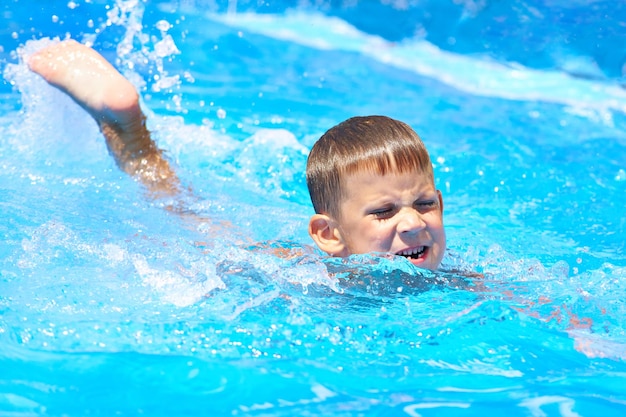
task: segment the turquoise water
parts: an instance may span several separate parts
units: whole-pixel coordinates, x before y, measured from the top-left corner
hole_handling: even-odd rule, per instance
[[[290,416],[294,415],[395,416],[517,415],[522,416],[622,416],[626,410],[626,257],[624,248],[626,193],[626,91],[623,87],[623,7],[610,2],[458,2],[321,2],[290,8],[291,2],[93,1],[34,3],[19,0],[0,6],[0,58],[5,82],[0,86],[0,260],[0,415],[181,415]],[[444,264],[485,274],[483,280],[417,270],[402,259],[368,256],[329,261],[312,249],[305,225],[312,212],[303,175],[308,149],[325,130],[349,116],[382,113],[408,122],[423,138],[432,155],[437,184],[444,194],[449,251]],[[199,216],[233,224],[227,234],[173,215],[116,168],[95,125],[79,107],[26,70],[19,56],[66,35],[91,43],[138,85],[154,136],[199,199],[187,202]],[[295,253],[291,259],[280,259],[259,248],[258,241]]]

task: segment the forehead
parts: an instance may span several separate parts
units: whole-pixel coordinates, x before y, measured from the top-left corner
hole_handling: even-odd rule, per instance
[[[391,196],[403,196],[407,194],[411,196],[435,190],[433,178],[427,171],[413,169],[407,172],[395,172],[384,174],[377,173],[370,170],[362,170],[345,175],[342,182],[344,190],[344,202],[350,200],[369,200],[380,197]]]

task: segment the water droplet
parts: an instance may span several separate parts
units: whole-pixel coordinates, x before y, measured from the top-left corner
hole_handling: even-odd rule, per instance
[[[168,22],[165,20],[159,20],[155,25],[156,28],[163,32],[165,32],[172,28],[172,25]]]

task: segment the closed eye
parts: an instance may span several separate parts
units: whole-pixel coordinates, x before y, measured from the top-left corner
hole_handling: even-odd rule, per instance
[[[434,208],[438,207],[438,201],[436,200],[425,200],[421,201],[416,201],[414,204],[417,210],[422,211],[427,211]]]
[[[392,217],[395,211],[395,208],[391,207],[387,208],[382,208],[374,210],[370,212],[370,215],[374,216],[375,218],[384,219]]]

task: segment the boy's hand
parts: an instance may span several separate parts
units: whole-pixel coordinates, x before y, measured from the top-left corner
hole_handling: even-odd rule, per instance
[[[49,46],[32,55],[27,62],[31,70],[41,76],[49,83],[66,93],[94,117],[98,123],[104,122],[122,126],[136,123],[136,119],[142,119],[142,113],[139,106],[138,95],[133,85],[125,78],[103,57],[94,50],[73,40],[67,40],[62,42]]]

